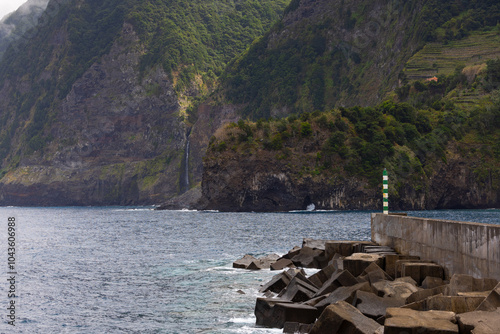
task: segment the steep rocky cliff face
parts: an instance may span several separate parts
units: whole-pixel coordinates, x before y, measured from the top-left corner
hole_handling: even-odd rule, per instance
[[[305,210],[309,204],[314,204],[317,210],[382,210],[382,189],[369,184],[368,180],[358,177],[346,177],[341,165],[337,174],[311,175],[305,177],[295,168],[290,168],[289,162],[278,159],[274,153],[263,151],[250,155],[243,155],[228,151],[220,154],[213,152],[208,154],[204,164],[205,170],[203,178],[202,190],[205,198],[204,208],[225,211],[278,211]],[[440,162],[430,177],[422,180],[417,184],[409,182],[400,188],[396,195],[394,189],[395,185],[390,183],[389,210],[454,209],[463,208],[489,208],[500,207],[500,188],[498,172],[481,176],[474,172],[478,168],[477,163],[458,156],[451,146],[447,163]]]
[[[138,38],[131,25],[125,23],[120,37],[113,45],[110,52],[99,61],[93,64],[73,86],[69,94],[56,105],[48,133],[52,140],[44,149],[20,160],[19,167],[7,173],[0,183],[1,203],[12,205],[96,205],[104,203],[111,204],[149,204],[158,203],[178,192],[180,167],[187,139],[186,126],[179,117],[179,107],[178,97],[167,75],[159,67],[140,78],[138,69],[139,58],[142,53]],[[58,42],[63,48],[66,42],[64,30],[56,33],[59,38]],[[7,82],[5,86],[21,83]]]

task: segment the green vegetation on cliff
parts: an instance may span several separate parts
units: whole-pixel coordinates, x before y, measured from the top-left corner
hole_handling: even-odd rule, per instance
[[[256,122],[242,121],[230,124],[212,138],[206,159],[220,159],[223,166],[225,158],[233,156],[258,156],[265,152],[274,152],[275,162],[286,166],[289,175],[296,179],[321,177],[330,180],[354,177],[367,180],[371,188],[381,186],[381,170],[386,167],[391,175],[391,196],[397,196],[401,189],[409,186],[419,193],[427,191],[439,165],[447,164],[448,159],[460,158],[463,162],[474,161],[474,172],[479,180],[500,191],[500,93],[498,86],[500,75],[500,60],[488,61],[485,69],[470,81],[460,69],[450,76],[442,76],[438,81],[416,82],[399,90],[401,102],[389,100],[372,107],[335,108],[325,112],[307,112],[281,119],[260,120]],[[482,103],[466,108],[449,96],[452,91],[458,96],[473,88],[482,92]]]
[[[304,112],[328,110],[338,106],[372,105],[381,101],[385,95],[393,90],[398,81],[398,74],[414,51],[429,43],[442,45],[478,34],[477,30],[491,30],[497,26],[500,15],[500,6],[497,1],[447,1],[429,0],[425,1],[389,1],[383,5],[375,3],[361,5],[355,1],[317,1],[313,9],[299,1],[293,1],[287,9],[283,20],[228,66],[222,80],[226,96],[231,102],[244,105],[242,115],[253,120]],[[431,69],[438,70],[442,64],[431,64]],[[490,40],[489,45],[498,45],[498,39]],[[492,54],[498,54],[498,46]],[[300,21],[295,16],[303,16]]]

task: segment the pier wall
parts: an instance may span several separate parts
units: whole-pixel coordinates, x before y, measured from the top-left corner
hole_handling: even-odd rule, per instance
[[[447,278],[454,274],[467,274],[479,278],[494,278],[500,281],[500,225],[495,225],[420,218],[392,215],[385,215],[381,213],[372,213],[371,218],[371,227],[372,241],[382,245],[391,247],[401,254],[419,256],[423,259],[435,262],[443,266]]]

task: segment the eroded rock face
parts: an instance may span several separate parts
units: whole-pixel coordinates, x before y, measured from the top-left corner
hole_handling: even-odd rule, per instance
[[[187,140],[187,128],[179,118],[179,100],[172,83],[163,69],[155,68],[141,77],[139,69],[139,61],[143,51],[132,25],[124,24],[121,35],[111,48],[109,53],[91,66],[74,84],[68,95],[54,106],[54,119],[49,126],[52,140],[42,152],[21,160],[18,168],[8,173],[0,182],[0,205],[113,205],[158,204],[179,192],[180,162],[183,158]],[[67,42],[64,32],[62,45]],[[46,72],[47,80],[53,74]]]
[[[363,177],[328,177],[328,173],[313,176],[301,174],[299,167],[290,165],[286,159],[280,160],[275,152],[263,150],[249,154],[242,154],[228,150],[223,152],[209,151],[205,157],[202,186],[202,195],[206,202],[205,208],[226,211],[278,211],[305,210],[310,203],[314,204],[316,209],[335,210],[373,210],[382,208],[382,200],[379,189],[369,185]],[[473,161],[466,161],[454,152],[455,148],[450,147],[450,156],[447,164],[440,163],[427,180],[422,180],[423,184],[429,183],[429,190],[422,189],[417,192],[411,183],[402,188],[396,201],[390,201],[391,210],[444,209],[496,207],[500,206],[500,190],[494,187],[491,180],[485,185],[473,172]],[[302,159],[309,159],[305,153]]]

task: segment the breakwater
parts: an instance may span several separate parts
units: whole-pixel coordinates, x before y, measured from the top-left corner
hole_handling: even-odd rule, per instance
[[[489,246],[498,236],[496,226],[492,225],[414,218],[397,215],[386,215],[372,214],[372,241],[349,241],[304,239],[302,247],[296,247],[281,257],[274,255],[258,258],[247,255],[233,263],[235,268],[283,270],[260,288],[263,297],[257,298],[255,307],[256,325],[265,327],[282,328],[284,333],[307,333],[311,334],[356,332],[361,333],[465,333],[497,333],[500,328],[500,285],[497,278],[490,276],[498,265],[494,253],[499,246]],[[309,276],[302,268],[316,268],[321,270]],[[472,266],[467,272],[466,264]]]
[[[445,277],[449,278],[454,274],[466,274],[478,278],[488,277],[500,280],[500,225],[496,225],[410,217],[395,215],[386,215],[375,213],[371,215],[372,241],[382,245],[391,247],[401,254],[416,256],[440,264],[444,269]]]

